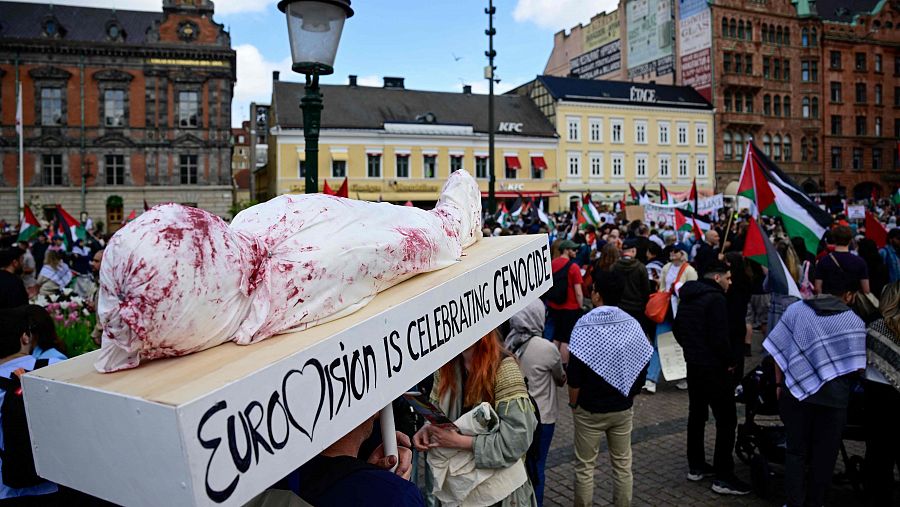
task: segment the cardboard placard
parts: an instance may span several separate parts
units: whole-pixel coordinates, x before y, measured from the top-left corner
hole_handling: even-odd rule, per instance
[[[349,316],[299,332],[275,337],[244,347],[229,343],[185,357],[148,362],[133,370],[108,374],[97,374],[92,367],[94,352],[25,375],[25,398],[37,470],[42,477],[114,502],[129,505],[157,505],[163,497],[168,505],[241,505],[323,450],[547,291],[553,283],[547,235],[486,238],[467,249],[461,262],[445,269],[420,275],[377,295],[369,305]]]
[[[625,215],[626,219],[630,222],[635,220],[639,220],[643,221],[644,217],[644,207],[640,205],[626,205],[625,211]]]
[[[657,343],[660,356],[660,361],[663,374],[667,381],[673,381],[686,378],[686,364],[683,353],[683,349],[676,341],[670,324],[665,323],[658,326]]]

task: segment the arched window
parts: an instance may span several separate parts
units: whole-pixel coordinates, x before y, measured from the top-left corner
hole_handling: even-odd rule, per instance
[[[783,44],[786,45],[790,45],[790,35],[789,28],[785,27],[783,33]]]
[[[772,115],[771,114],[771,96],[767,94],[763,96],[763,115],[768,116]]]
[[[776,134],[773,141],[773,151],[774,159],[779,161],[781,160],[782,150],[781,139],[780,135]]]
[[[775,27],[770,25],[769,30],[769,42],[774,44],[775,42]]]
[[[753,113],[754,108],[753,107],[753,96],[749,93],[745,95],[745,111],[748,113]]]
[[[725,92],[724,97],[724,108],[726,112],[731,112],[733,108],[732,105],[732,96],[730,92]]]
[[[743,112],[743,94],[741,93],[735,93],[734,97],[735,101],[734,110],[739,113]]]
[[[722,37],[727,37],[728,35],[728,20],[725,16],[722,19]]]
[[[783,141],[783,160],[788,162],[792,160],[792,155],[791,138],[789,135],[785,135]]]
[[[812,161],[817,162],[819,159],[819,143],[817,137],[813,137],[811,140],[810,155]]]
[[[783,101],[783,116],[787,118],[791,118],[791,111],[790,96],[784,96]]]
[[[782,45],[782,27],[778,26],[776,29],[775,43],[778,45]]]
[[[774,78],[775,80],[779,80],[782,78],[781,73],[782,67],[781,63],[782,63],[780,59],[776,58],[775,57],[774,64]]]
[[[732,39],[736,37],[736,31],[737,25],[736,20],[732,18],[730,21],[729,26],[729,35]]]
[[[803,27],[801,31],[801,45],[804,47],[809,47],[809,29],[805,27]]]
[[[740,39],[744,39],[745,35],[744,30],[744,23],[741,19],[738,23],[738,28],[737,37]]]
[[[812,104],[811,117],[814,118],[818,118],[819,116],[819,101],[817,97],[813,97],[815,98],[812,98]]]
[[[768,34],[769,30],[767,24],[762,24],[761,31],[761,38],[762,42],[768,42]]]
[[[763,138],[763,146],[764,152],[766,156],[771,157],[772,140],[769,134],[765,134]]]
[[[773,114],[776,118],[781,116],[781,97],[777,95],[775,95],[773,99]]]
[[[817,30],[816,28],[812,28],[811,33],[811,38],[810,40],[811,46],[816,47],[818,46],[817,35]]]
[[[809,97],[803,97],[802,102],[802,117],[805,118],[810,118],[810,101]]]
[[[743,136],[739,133],[735,133],[734,138],[735,154],[736,158],[741,159],[743,158],[744,146],[744,141]]]
[[[808,141],[806,137],[801,137],[801,161],[806,162],[809,157],[809,145]]]
[[[753,40],[752,23],[751,21],[747,21],[746,24],[746,30],[745,32],[746,36],[746,40]]]
[[[730,132],[726,131],[723,136],[723,152],[725,160],[730,160],[733,154],[732,143],[732,136]]]

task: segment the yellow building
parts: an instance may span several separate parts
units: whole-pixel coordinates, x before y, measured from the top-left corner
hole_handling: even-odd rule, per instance
[[[320,190],[326,182],[336,191],[346,177],[349,183],[349,197],[372,201],[380,200],[398,203],[412,202],[423,207],[433,206],[450,171],[465,169],[477,177],[484,197],[488,191],[488,96],[471,94],[468,87],[461,93],[417,91],[404,89],[402,78],[385,78],[385,87],[358,86],[352,75],[350,85],[321,85],[325,106],[322,116],[319,146],[318,175]],[[558,206],[557,143],[556,129],[527,97],[507,95],[495,97],[496,138],[495,155],[496,192],[499,198],[526,196],[545,198],[550,210]],[[304,192],[306,166],[302,113],[298,107],[305,88],[299,83],[275,81],[269,121],[268,165],[257,172],[257,190],[265,197]]]
[[[699,189],[713,190],[714,181],[713,107],[691,87],[683,87],[612,81],[583,80],[540,75],[536,80],[516,90],[517,94],[528,95],[555,126],[559,136],[557,165],[560,169],[560,197],[563,202],[572,202],[588,191],[597,202],[618,202],[630,183],[639,191],[645,184],[648,191],[658,193],[660,182],[671,192],[685,192],[695,178]]]

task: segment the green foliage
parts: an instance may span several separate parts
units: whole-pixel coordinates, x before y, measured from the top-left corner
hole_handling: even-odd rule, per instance
[[[239,212],[244,210],[259,203],[257,200],[252,199],[250,200],[246,200],[233,204],[229,210],[229,212],[232,218],[238,214]]]
[[[88,317],[86,317],[73,324],[56,323],[56,329],[58,336],[63,343],[68,357],[75,357],[97,349],[99,348],[94,342],[91,335],[96,322],[96,316],[92,314]]]
[[[106,201],[106,206],[109,208],[119,208],[123,207],[124,202],[122,197],[117,195],[110,195]]]

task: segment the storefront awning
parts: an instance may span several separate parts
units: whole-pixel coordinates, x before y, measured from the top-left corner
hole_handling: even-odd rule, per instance
[[[521,169],[521,164],[517,156],[504,156],[505,164],[507,169],[512,170],[517,170]]]
[[[495,197],[500,198],[532,197],[555,197],[559,195],[558,192],[550,191],[495,191]],[[481,193],[482,197],[488,197],[488,191],[482,191]]]
[[[532,166],[536,169],[542,171],[547,170],[547,165],[544,157],[540,156],[532,156],[531,159]]]

